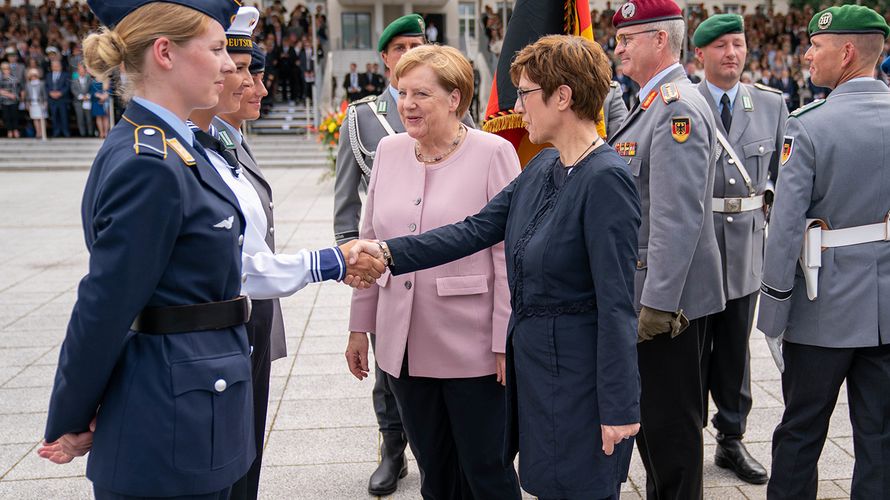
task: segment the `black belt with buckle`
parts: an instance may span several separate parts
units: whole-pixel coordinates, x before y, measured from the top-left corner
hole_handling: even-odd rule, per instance
[[[245,295],[226,301],[167,307],[147,308],[140,312],[130,327],[133,331],[140,333],[161,335],[223,329],[240,325],[248,322],[251,314],[251,299]]]

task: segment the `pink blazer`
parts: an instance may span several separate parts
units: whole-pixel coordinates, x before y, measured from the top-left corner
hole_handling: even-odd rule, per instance
[[[462,259],[432,269],[396,276],[386,272],[378,281],[378,286],[353,292],[350,322],[350,331],[376,332],[375,357],[381,369],[394,376],[399,376],[407,348],[410,375],[437,378],[464,378],[490,375],[496,372],[494,353],[505,353],[506,330],[511,310],[503,247],[502,243]],[[519,161],[512,144],[498,136],[469,128],[467,138],[457,151],[442,163],[426,167],[415,159],[415,141],[405,133],[389,136],[379,142],[370,181],[361,231],[361,238],[384,239],[419,233],[456,222],[476,213],[520,173]]]

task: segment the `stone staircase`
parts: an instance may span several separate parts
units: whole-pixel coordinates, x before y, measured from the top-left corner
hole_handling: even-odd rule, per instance
[[[269,112],[263,114],[261,118],[251,123],[250,126],[251,133],[259,135],[301,135],[305,136],[307,129],[312,126],[311,108],[305,104],[292,103],[278,103],[274,104]]]
[[[98,139],[50,139],[46,141],[31,139],[0,139],[0,171],[55,170],[84,170],[89,169],[102,141]],[[278,135],[249,135],[248,140],[261,168],[303,168],[325,166],[327,159],[327,154],[323,147],[315,141],[314,135],[307,140],[304,126],[302,134]]]

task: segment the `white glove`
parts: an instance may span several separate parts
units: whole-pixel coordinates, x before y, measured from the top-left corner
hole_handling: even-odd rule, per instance
[[[781,334],[777,337],[772,337],[766,336],[764,337],[774,361],[780,373],[784,373],[784,360],[782,351],[782,347],[784,334]]]

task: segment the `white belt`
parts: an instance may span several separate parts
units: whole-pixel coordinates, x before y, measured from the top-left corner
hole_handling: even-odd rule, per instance
[[[806,282],[808,298],[814,301],[818,296],[818,275],[821,264],[821,253],[824,249],[884,241],[890,241],[890,212],[882,222],[873,224],[831,230],[822,219],[807,219],[805,233],[799,261]]]
[[[712,211],[716,213],[737,213],[749,211],[762,208],[764,204],[764,195],[759,195],[755,196],[742,198],[712,198]]]

